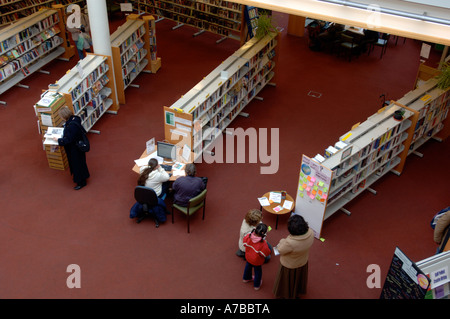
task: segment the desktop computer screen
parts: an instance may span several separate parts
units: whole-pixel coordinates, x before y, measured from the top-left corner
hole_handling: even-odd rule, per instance
[[[168,143],[158,141],[157,144],[157,156],[162,157],[166,159],[176,160],[176,145],[175,145]]]

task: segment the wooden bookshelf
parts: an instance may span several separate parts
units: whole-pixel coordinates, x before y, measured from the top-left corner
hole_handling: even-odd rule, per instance
[[[450,106],[450,89],[444,90],[438,88],[436,79],[432,77],[417,88],[407,93],[400,99],[396,101],[391,101],[389,105],[381,109],[362,123],[358,123],[348,132],[341,136],[336,144],[327,148],[323,154],[318,154],[313,158],[304,157],[301,166],[296,203],[296,212],[308,219],[309,224],[315,226],[315,236],[319,237],[323,221],[340,210],[350,215],[350,212],[343,207],[365,190],[377,193],[369,187],[389,171],[400,176],[407,162],[407,157],[412,154],[423,156],[416,150],[422,145],[432,138],[441,141],[447,138],[450,133],[448,118],[448,113]],[[331,171],[329,181],[322,180],[322,185],[313,184],[305,178],[323,176],[322,172]],[[395,110],[404,112],[402,120],[397,120],[393,117]],[[305,172],[317,172],[319,167],[321,174],[316,176]],[[312,187],[316,187],[315,191],[321,191],[320,197],[316,193],[312,194]]]
[[[26,17],[40,10],[41,8],[50,7],[54,1],[46,0],[0,0],[0,27],[5,26],[17,21],[22,18]]]
[[[66,105],[72,109],[75,115],[80,116],[82,120],[82,124],[86,131],[99,132],[92,130],[93,126],[105,112],[116,112],[119,108],[115,95],[115,87],[113,79],[111,57],[96,54],[88,53],[86,57],[70,70],[60,79],[54,84],[59,86],[57,92],[63,95],[66,101]]]
[[[31,74],[39,70],[44,66],[56,58],[69,54],[66,47],[64,47],[64,30],[60,18],[58,10],[50,9],[43,9],[25,18],[21,19],[15,23],[3,29],[0,35],[0,95]]]
[[[242,112],[246,105],[251,102],[266,85],[273,80],[278,56],[278,34],[271,34],[261,39],[253,38],[240,48],[231,56],[224,61],[201,81],[172,105],[164,108],[165,139],[171,144],[188,145],[195,154],[195,160],[205,152],[210,152],[210,148],[218,135],[224,131],[239,114],[246,115]]]
[[[296,212],[304,217],[311,225],[315,225],[315,237],[320,238],[322,222],[340,210],[350,215],[350,212],[343,207],[366,190],[376,193],[370,186],[392,170],[403,161],[408,150],[406,143],[408,138],[408,129],[413,126],[414,117],[415,113],[396,104],[392,103],[360,123],[356,124],[351,130],[340,137],[338,142],[333,147],[328,147],[324,154],[318,154],[308,163],[303,160],[300,172],[296,202]],[[399,121],[393,118],[394,111],[404,111],[403,120]],[[327,178],[321,178],[326,170],[332,173]]]
[[[154,73],[161,67],[161,59],[157,57],[156,42],[156,33],[154,17],[150,16],[146,16],[142,17],[136,14],[129,14],[127,18],[126,22],[117,29],[110,37],[111,41],[112,54],[114,63],[114,72],[116,81],[118,100],[120,104],[125,104],[125,90],[130,86],[139,87],[133,83],[134,80],[141,72]]]
[[[50,168],[60,170],[65,170],[68,166],[68,159],[64,147],[57,145],[49,145],[44,143],[45,139],[44,135],[45,135],[49,127],[63,127],[64,121],[59,115],[59,111],[65,104],[65,99],[63,95],[57,94],[53,94],[52,92],[46,91],[42,95],[40,100],[35,104],[35,109],[38,119],[39,131],[40,131],[44,149],[45,150],[48,162]]]
[[[450,133],[448,114],[450,106],[450,89],[443,90],[437,87],[437,79],[433,77],[415,90],[408,93],[396,102],[399,104],[409,108],[418,113],[418,119],[414,128],[408,155],[413,153],[420,156],[422,155],[416,151],[418,148],[432,138],[442,141],[448,137]]]
[[[232,38],[237,40],[241,40],[246,31],[244,27],[244,5],[228,1],[204,0],[138,0],[138,10],[152,15],[175,21],[179,24],[175,28],[183,25],[187,25],[195,27],[201,30],[195,36],[205,31],[207,31],[224,36],[220,41],[227,38]]]

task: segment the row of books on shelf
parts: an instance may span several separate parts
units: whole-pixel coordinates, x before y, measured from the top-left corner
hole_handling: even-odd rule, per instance
[[[143,25],[138,29],[120,45],[120,53],[123,54],[128,50],[134,46],[143,46],[144,43],[141,38],[145,33],[145,28]]]
[[[85,90],[83,92],[76,100],[77,101],[73,101],[73,107],[76,114],[78,113],[86,107],[87,107],[92,100],[96,97],[109,81],[109,79],[106,75],[102,75],[98,80]]]
[[[221,7],[222,8],[226,8],[238,11],[240,11],[242,10],[242,6],[241,4],[223,0],[195,0],[198,2],[204,3]]]
[[[210,145],[229,124],[240,112],[248,103],[248,100],[244,99],[234,106],[223,110],[220,115],[220,119],[214,123],[209,123],[212,125],[206,125],[200,130],[194,134],[194,153],[199,154]]]
[[[101,76],[109,70],[108,64],[104,62],[103,62],[92,72],[82,80],[80,82],[77,86],[70,91],[71,97],[73,101],[77,100],[87,89],[93,87],[94,85]]]
[[[143,49],[144,43],[140,38],[139,40],[134,43],[128,50],[121,55],[121,64],[124,65],[136,55],[139,51]]]
[[[16,34],[7,39],[0,42],[0,54],[4,54],[7,51],[14,48],[18,45],[32,37],[39,37],[43,39],[48,36],[52,36],[60,32],[59,27],[55,25],[59,20],[58,14],[54,14],[25,29],[22,30]]]
[[[26,76],[30,74],[29,70],[26,67],[47,53],[51,50],[59,46],[63,42],[62,38],[56,36],[49,40],[43,42],[37,47],[32,49],[21,55],[17,58],[7,63],[0,68],[0,82],[5,80],[14,74],[19,70],[22,69],[22,73]]]
[[[202,12],[210,14],[220,16],[218,17],[225,18],[235,20],[240,20],[241,18],[241,12],[235,11],[227,10],[227,8],[223,8],[218,6],[214,6],[200,2],[196,2],[195,5],[195,9]]]

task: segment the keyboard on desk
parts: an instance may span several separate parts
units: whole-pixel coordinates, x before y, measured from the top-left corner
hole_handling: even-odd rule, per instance
[[[170,171],[172,170],[172,166],[171,165],[161,164],[160,166],[166,171]]]

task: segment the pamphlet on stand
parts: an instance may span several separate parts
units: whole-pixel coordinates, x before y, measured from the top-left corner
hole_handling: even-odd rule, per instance
[[[45,140],[44,141],[44,145],[58,145],[58,142],[53,139],[54,138],[62,138],[63,136],[63,134],[64,128],[60,127],[49,127],[46,132],[44,136]]]

